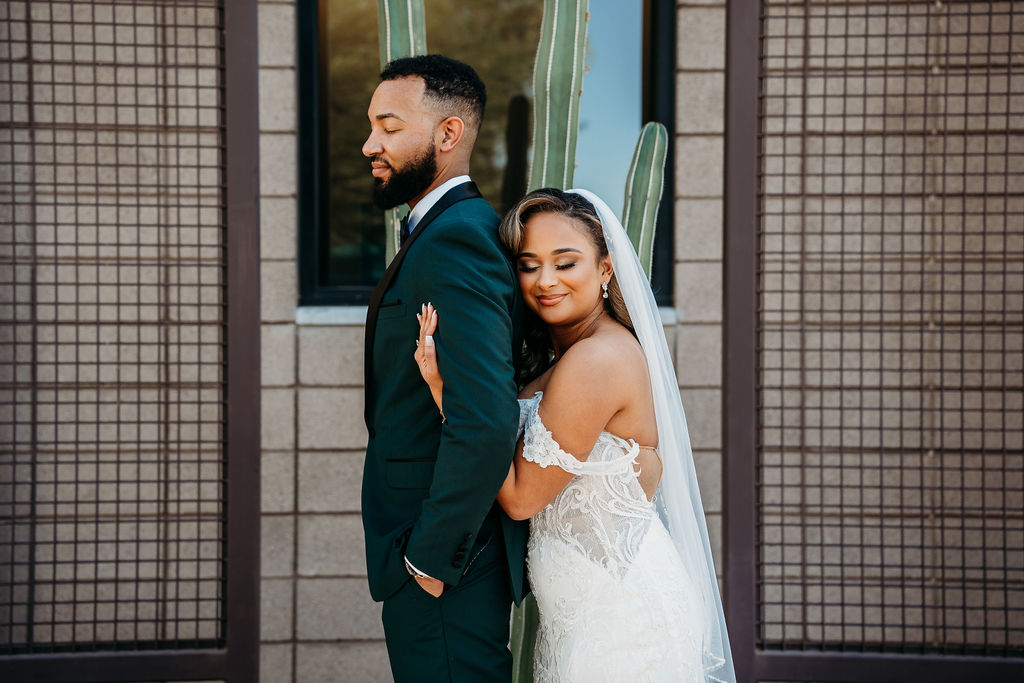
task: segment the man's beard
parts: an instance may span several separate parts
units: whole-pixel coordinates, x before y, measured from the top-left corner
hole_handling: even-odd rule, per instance
[[[432,141],[430,145],[423,153],[409,161],[400,171],[392,166],[391,177],[385,182],[379,178],[374,178],[373,198],[374,204],[381,209],[390,209],[405,203],[425,192],[435,178],[437,167],[434,145]]]

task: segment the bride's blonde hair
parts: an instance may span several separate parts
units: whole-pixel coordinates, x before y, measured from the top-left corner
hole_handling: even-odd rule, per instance
[[[602,225],[597,212],[593,205],[581,195],[554,188],[542,188],[527,194],[508,211],[499,227],[499,238],[514,259],[517,255],[523,242],[526,225],[530,218],[540,214],[551,213],[567,217],[583,230],[597,249],[599,259],[608,255],[608,248],[604,238]],[[525,328],[524,347],[517,374],[520,384],[524,385],[547,369],[551,365],[553,351],[549,334],[545,326],[535,314],[528,312]],[[633,326],[613,269],[607,288],[608,297],[605,301],[605,308],[612,317],[633,333]]]

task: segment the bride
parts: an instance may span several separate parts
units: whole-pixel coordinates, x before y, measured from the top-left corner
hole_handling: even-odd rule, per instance
[[[678,386],[655,301],[646,278],[622,226],[603,201],[585,190],[543,189],[527,195],[505,217],[499,231],[518,268],[521,293],[529,311],[520,370],[520,437],[515,458],[497,500],[512,518],[531,519],[527,569],[540,614],[534,681],[735,681],[732,662]],[[438,324],[438,313],[429,304],[422,307],[415,358],[443,415],[443,384],[431,336]]]

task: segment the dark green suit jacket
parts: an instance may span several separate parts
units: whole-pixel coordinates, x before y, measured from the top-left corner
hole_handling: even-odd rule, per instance
[[[493,507],[500,516],[509,564],[513,596],[518,604],[524,592],[524,565],[528,523],[511,521],[496,505],[495,498],[512,462],[518,425],[518,407],[513,365],[513,343],[520,340],[521,303],[516,274],[497,237],[498,216],[470,182],[450,190],[422,218],[378,284],[368,310],[365,346],[365,416],[369,437],[362,485],[362,508],[369,584],[372,597],[380,602],[394,593],[409,579],[403,555],[419,570],[452,586],[459,583],[481,524]],[[432,302],[439,312],[439,326],[434,335],[439,366],[444,382],[443,401],[447,421],[444,425],[412,355],[419,327],[415,317],[421,303]]]

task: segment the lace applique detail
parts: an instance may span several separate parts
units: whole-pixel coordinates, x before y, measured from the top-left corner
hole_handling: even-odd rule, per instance
[[[531,406],[535,400],[539,401],[536,396],[534,398],[528,399],[518,399],[519,411],[519,420],[517,432],[517,440],[523,436],[526,422]]]
[[[542,421],[538,413],[542,392],[532,398],[522,401],[521,405],[525,410],[525,422],[523,458],[542,467],[557,466],[575,476],[553,501],[531,519],[531,540],[541,534],[549,534],[575,549],[607,571],[620,575],[627,571],[636,555],[651,520],[656,514],[653,504],[647,499],[638,481],[633,464],[639,452],[639,445],[603,431],[585,462],[562,450]]]

